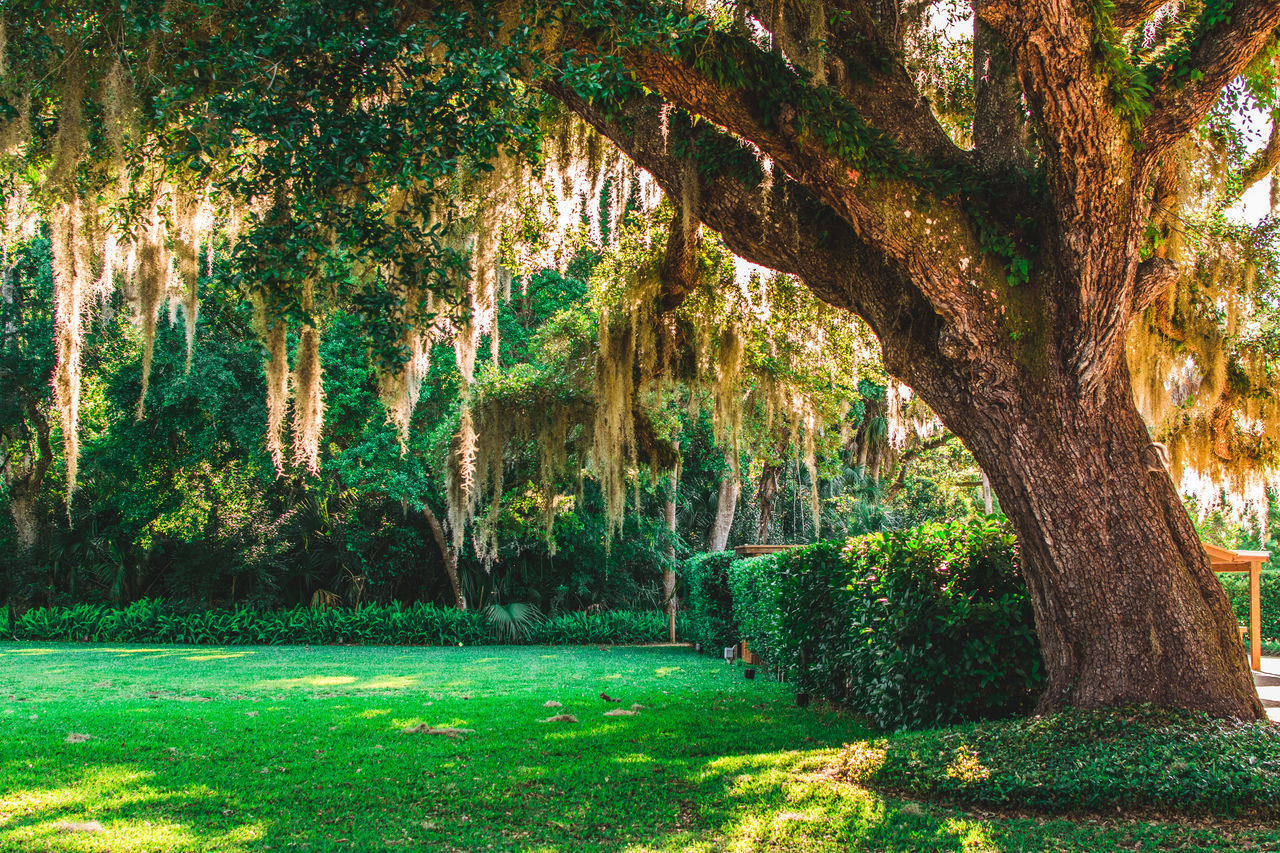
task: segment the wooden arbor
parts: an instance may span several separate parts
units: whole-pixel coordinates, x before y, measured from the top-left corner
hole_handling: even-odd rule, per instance
[[[1250,614],[1248,630],[1249,638],[1249,656],[1251,669],[1258,672],[1261,668],[1260,601],[1260,573],[1262,565],[1270,555],[1268,551],[1236,551],[1205,543],[1203,546],[1210,559],[1214,572],[1249,572],[1250,606]]]

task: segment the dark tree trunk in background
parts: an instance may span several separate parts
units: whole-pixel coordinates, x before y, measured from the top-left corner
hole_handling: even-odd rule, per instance
[[[0,439],[17,444],[25,449],[10,458],[5,458],[0,466],[0,472],[7,487],[9,510],[15,526],[16,544],[20,555],[27,556],[39,542],[40,528],[36,506],[45,476],[53,461],[53,455],[50,439],[50,424],[37,397],[22,385],[14,383],[9,386],[24,402],[25,419],[9,432],[0,433]],[[13,379],[6,373],[0,372],[0,380]]]
[[[434,540],[438,547],[454,599],[455,607],[460,610],[467,610],[467,602],[461,588],[457,565],[456,555],[453,550],[438,518],[429,506],[423,503],[423,513],[426,518]]]
[[[663,572],[663,600],[668,618],[669,642],[676,643],[676,613],[678,604],[676,598],[676,554],[675,545],[677,530],[675,492],[678,487],[678,480],[673,477],[671,485],[672,493],[664,503],[664,518],[670,534],[667,550],[667,562]]]
[[[758,544],[767,544],[770,530],[775,500],[779,486],[779,479],[784,468],[780,465],[765,465],[762,471],[757,492],[757,498],[759,506],[759,519],[756,538]]]
[[[39,536],[39,528],[36,517],[33,499],[30,495],[10,489],[9,504],[10,513],[14,522],[16,535],[16,543],[20,554],[28,554],[34,549],[38,542]]]

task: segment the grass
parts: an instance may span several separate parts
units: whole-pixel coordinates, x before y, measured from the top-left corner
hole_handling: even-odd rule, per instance
[[[756,850],[1032,851],[1280,849],[1280,831],[1241,824],[1189,825],[1093,818],[1076,821],[974,814],[882,795],[830,775],[843,743],[871,738],[856,720],[824,708],[797,709],[787,688],[680,648],[470,648],[130,647],[4,643],[0,645],[0,851],[371,850],[671,851]],[[404,733],[417,725],[476,730],[455,736]],[[67,832],[67,823],[98,821],[101,832]],[[560,711],[577,715],[578,724],[537,722]],[[605,717],[604,710],[644,705],[635,716]],[[623,701],[604,703],[601,692]]]

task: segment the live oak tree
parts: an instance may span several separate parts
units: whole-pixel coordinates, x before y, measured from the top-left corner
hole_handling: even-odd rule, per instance
[[[553,246],[608,184],[623,200],[648,187],[591,136],[550,149],[567,118],[542,109],[542,94],[561,102],[639,165],[676,205],[653,307],[674,309],[694,287],[701,225],[712,229],[744,260],[800,278],[820,299],[863,318],[877,335],[888,371],[920,395],[981,463],[1019,535],[1049,678],[1043,709],[1147,701],[1242,717],[1261,716],[1230,613],[1150,429],[1175,438],[1173,464],[1241,473],[1266,464],[1277,430],[1265,342],[1205,318],[1275,271],[1236,250],[1243,242],[1218,228],[1186,240],[1186,224],[1204,211],[1203,128],[1241,108],[1275,112],[1276,0],[976,0],[970,39],[941,52],[925,42],[930,3],[892,0],[762,0],[758,2],[342,2],[48,3],[8,3],[2,47],[7,211],[36,210],[51,223],[60,347],[55,388],[74,481],[79,336],[95,288],[130,287],[145,340],[166,295],[194,325],[198,307],[193,261],[209,232],[238,231],[237,263],[258,310],[267,353],[269,445],[278,460],[313,466],[323,402],[317,353],[326,305],[339,290],[364,307],[390,410],[406,425],[433,338],[452,339],[466,384],[506,279],[494,260],[519,255],[518,244]],[[1229,194],[1271,172],[1280,152],[1273,140],[1220,188]],[[475,485],[475,429],[464,407],[458,447],[463,495]],[[1162,405],[1175,365],[1201,410]],[[546,233],[503,235],[529,209]],[[1149,428],[1135,402],[1134,367],[1142,373]],[[518,200],[512,188],[542,181],[543,197]],[[291,392],[295,446],[281,439]]]

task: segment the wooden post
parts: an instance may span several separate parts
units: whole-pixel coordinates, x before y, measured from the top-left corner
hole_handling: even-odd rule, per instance
[[[1263,559],[1250,559],[1250,650],[1251,666],[1254,671],[1261,671],[1260,604],[1260,572]]]
[[[1255,671],[1261,671],[1261,657],[1260,574],[1262,566],[1271,554],[1266,551],[1236,551],[1206,544],[1204,548],[1209,557],[1214,572],[1248,572],[1250,609],[1248,630],[1249,638],[1249,648],[1248,655],[1251,668]]]

